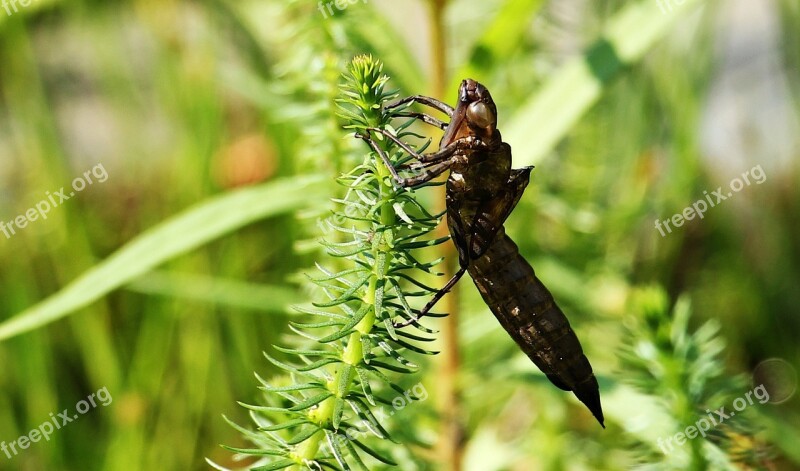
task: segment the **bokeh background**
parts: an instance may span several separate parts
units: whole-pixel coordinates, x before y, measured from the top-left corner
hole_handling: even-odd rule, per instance
[[[442,340],[441,350],[461,353],[456,376],[443,375],[437,358],[424,362],[419,377],[433,399],[402,414],[407,427],[420,427],[430,446],[401,469],[532,470],[655,469],[800,469],[800,399],[794,394],[800,362],[800,27],[800,6],[793,0],[586,1],[364,0],[326,11],[325,2],[261,0],[148,1],[34,0],[27,5],[3,2],[0,12],[0,220],[8,223],[100,163],[109,175],[10,237],[0,232],[0,430],[0,441],[10,442],[103,387],[114,399],[11,458],[0,452],[0,470],[210,470],[206,457],[225,467],[238,466],[220,444],[246,446],[244,438],[221,417],[247,424],[247,412],[235,403],[258,398],[253,371],[266,378],[276,373],[261,354],[289,337],[287,306],[315,295],[299,275],[325,257],[314,240],[322,235],[315,221],[329,210],[337,174],[348,169],[347,155],[364,151],[341,130],[334,106],[345,65],[355,54],[370,53],[382,61],[400,95],[427,94],[454,103],[458,80],[470,76],[486,84],[498,105],[501,131],[514,150],[515,166],[536,164],[532,184],[506,227],[570,318],[601,382],[608,429],[602,431],[577,401],[548,384],[500,328],[468,279],[460,284],[457,341]],[[665,455],[655,441],[672,435],[753,388],[753,370],[770,357],[784,361],[758,378],[787,400],[752,405],[712,434]],[[756,166],[767,176],[663,237],[654,226]],[[243,189],[256,192],[187,223],[181,216]],[[436,417],[453,390],[460,391],[455,434]],[[125,257],[109,258],[139,241]]]

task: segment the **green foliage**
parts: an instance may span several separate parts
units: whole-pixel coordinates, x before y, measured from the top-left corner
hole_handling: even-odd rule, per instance
[[[208,201],[167,222],[144,233],[124,246],[102,263],[97,265],[57,293],[0,324],[0,341],[37,328],[69,314],[145,274],[150,270],[166,261],[181,255],[258,219],[295,210],[308,204],[319,198],[319,177],[304,177],[276,181],[263,187],[241,190]]]
[[[398,320],[413,319],[416,315],[409,298],[430,296],[435,290],[417,281],[419,271],[429,273],[438,261],[420,262],[413,253],[419,249],[436,245],[445,240],[429,238],[440,218],[426,212],[409,191],[395,187],[389,171],[376,153],[368,153],[363,162],[337,180],[346,188],[346,194],[326,224],[334,235],[344,235],[345,241],[322,240],[329,256],[343,259],[341,270],[335,272],[317,265],[321,275],[310,278],[329,299],[295,310],[314,319],[308,323],[292,322],[292,330],[311,344],[298,348],[276,348],[295,359],[290,364],[266,356],[276,366],[291,376],[291,384],[277,386],[261,379],[263,390],[276,397],[268,399],[270,406],[244,406],[257,414],[260,433],[245,433],[260,447],[250,450],[231,448],[235,452],[267,457],[255,464],[253,469],[281,469],[293,466],[334,469],[376,469],[365,464],[367,457],[386,465],[397,466],[389,452],[378,450],[373,438],[391,440],[390,435],[374,409],[392,405],[389,388],[402,397],[407,391],[389,376],[396,374],[412,374],[418,367],[406,356],[408,352],[427,355],[433,353],[419,344],[434,340],[394,326]],[[381,106],[397,94],[384,89],[389,78],[382,73],[382,65],[367,55],[353,59],[346,75],[339,106],[347,128],[365,134],[369,128],[389,129],[393,114]],[[391,163],[400,166],[406,159],[388,142],[383,142],[383,150],[396,156]],[[402,138],[412,134],[402,131],[407,125],[400,126],[398,136]],[[428,335],[431,331],[415,323],[416,328]]]
[[[642,441],[637,444],[637,449],[642,452],[642,461],[652,469],[735,470],[734,462],[748,466],[758,466],[767,455],[763,445],[754,437],[753,418],[758,412],[753,410],[725,419],[733,409],[731,405],[738,397],[746,392],[744,377],[727,375],[721,354],[725,351],[725,343],[720,337],[720,324],[712,319],[690,333],[690,304],[687,298],[679,298],[670,313],[666,294],[658,288],[649,288],[634,292],[633,301],[636,316],[630,318],[620,352],[625,382],[634,385],[641,393],[660,399],[661,405],[675,421],[669,436],[659,437],[654,450]],[[673,436],[678,433],[685,434],[693,428],[690,438],[677,443]],[[716,410],[722,410],[723,416],[716,415]],[[699,436],[698,428],[705,429]]]
[[[672,436],[745,392],[737,381],[765,358],[778,357],[799,366],[800,246],[796,119],[800,94],[800,9],[797,2],[700,2],[654,1],[545,2],[538,0],[440,0],[447,13],[438,19],[414,2],[356,2],[326,18],[307,0],[122,1],[41,0],[0,19],[0,221],[8,222],[97,162],[105,163],[110,181],[92,187],[9,239],[0,232],[0,410],[0,441],[10,442],[92,391],[107,386],[115,401],[6,461],[0,452],[0,469],[205,470],[204,455],[228,469],[262,459],[280,467],[286,451],[237,463],[219,444],[270,451],[272,435],[289,442],[314,427],[291,422],[304,414],[285,411],[335,388],[297,391],[309,379],[264,361],[261,351],[296,370],[322,360],[336,361],[306,373],[335,378],[352,333],[323,345],[315,340],[342,330],[361,306],[358,298],[330,308],[303,306],[330,315],[294,314],[289,320],[313,325],[338,320],[340,325],[290,330],[283,307],[304,298],[330,303],[348,290],[333,274],[357,285],[368,270],[347,257],[326,257],[319,286],[297,275],[322,256],[317,218],[334,253],[361,250],[354,237],[375,238],[371,219],[353,221],[347,203],[331,218],[327,197],[368,206],[348,189],[367,151],[362,141],[343,135],[337,115],[341,69],[356,53],[381,57],[401,95],[428,94],[452,104],[458,82],[469,75],[487,85],[498,105],[500,129],[513,150],[516,166],[536,164],[531,183],[506,228],[566,313],[598,375],[608,428],[601,431],[569,393],[555,389],[499,327],[468,279],[460,283],[458,384],[461,390],[457,428],[445,429],[431,399],[382,420],[376,407],[397,392],[382,379],[370,379],[376,406],[370,405],[356,372],[348,390],[358,392],[398,445],[365,430],[363,442],[406,469],[443,469],[445,460],[424,446],[444,437],[459,438],[468,471],[630,469],[647,462],[659,468],[702,466],[796,469],[800,461],[800,394],[781,404],[756,404],[712,433],[665,456],[656,440]],[[756,163],[763,166],[769,179],[661,238],[652,223],[673,214]],[[430,357],[408,353],[390,339],[389,346],[420,367],[419,375],[384,373],[405,390],[411,377],[439,392],[445,380]],[[223,169],[260,183],[241,193],[223,177]],[[713,145],[714,136],[740,140],[738,159]],[[253,370],[279,390],[254,399]],[[219,411],[241,424],[251,414],[262,431],[230,428]],[[399,224],[425,216],[398,204],[394,212]],[[434,276],[417,269],[405,275],[425,285],[436,285]],[[657,285],[658,302],[647,302],[635,286]],[[341,421],[361,424],[358,414],[345,404]],[[253,411],[235,406],[239,399],[278,411]],[[438,45],[419,32],[426,24],[445,41]],[[386,466],[353,445],[370,469]],[[379,347],[372,350],[389,366],[402,366]],[[340,467],[323,437],[319,452]],[[373,334],[392,335],[376,315]],[[719,102],[748,113],[720,113]],[[430,209],[433,190],[416,195]],[[755,44],[765,61],[747,61]],[[771,454],[759,462],[763,442],[771,445]],[[632,356],[620,367],[619,347]],[[255,137],[263,146],[241,148]],[[406,319],[405,307],[388,315]]]

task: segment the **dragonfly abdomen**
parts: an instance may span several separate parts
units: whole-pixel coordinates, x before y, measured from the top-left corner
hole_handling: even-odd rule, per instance
[[[482,297],[503,327],[529,357],[556,386],[574,392],[602,424],[603,418],[600,402],[598,384],[578,339],[564,314],[556,304],[551,294],[536,276],[532,267],[519,253],[518,247],[504,232],[501,228],[482,257],[470,261],[468,270]]]

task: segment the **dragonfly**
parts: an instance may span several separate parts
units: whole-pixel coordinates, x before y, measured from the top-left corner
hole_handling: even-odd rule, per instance
[[[446,217],[448,228],[458,254],[459,269],[453,276],[412,319],[396,325],[400,327],[417,323],[465,274],[469,274],[485,302],[502,326],[521,349],[555,386],[566,391],[572,391],[604,428],[604,421],[597,379],[577,337],[563,311],[559,308],[550,292],[539,279],[528,261],[520,255],[518,247],[505,232],[504,223],[516,206],[529,182],[533,166],[513,170],[511,146],[503,141],[497,126],[497,108],[487,88],[473,79],[465,79],[460,85],[455,108],[431,97],[413,95],[384,106],[388,110],[394,109],[394,116],[413,118],[444,130],[437,152],[419,153],[385,129],[371,128],[356,136],[366,141],[384,163],[399,186],[409,188],[420,186],[449,171],[446,183]],[[408,168],[418,172],[404,178],[391,163],[387,154],[372,138],[372,134],[380,134],[394,143],[416,160]],[[428,114],[406,110],[414,103],[438,110],[449,117],[449,122],[442,121]]]

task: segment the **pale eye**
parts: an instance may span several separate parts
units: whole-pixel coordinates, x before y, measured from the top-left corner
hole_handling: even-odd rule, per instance
[[[494,125],[495,121],[494,113],[482,102],[475,102],[470,104],[466,113],[469,122],[480,128],[485,128]]]

